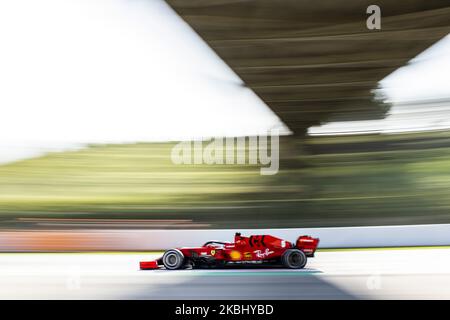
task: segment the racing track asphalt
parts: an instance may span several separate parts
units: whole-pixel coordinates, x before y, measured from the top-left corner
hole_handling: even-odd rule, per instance
[[[0,299],[229,299],[413,299],[450,299],[450,248],[434,248],[434,249],[360,250],[318,252],[315,258],[309,260],[307,268],[302,270],[266,269],[186,270],[174,271],[162,270],[142,271],[138,269],[138,262],[143,259],[151,259],[156,255],[136,253],[113,254],[95,253],[0,253]]]

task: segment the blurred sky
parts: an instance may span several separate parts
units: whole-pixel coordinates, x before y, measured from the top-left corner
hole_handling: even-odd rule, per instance
[[[37,155],[45,151],[77,148],[86,143],[126,143],[140,141],[178,140],[202,137],[252,135],[265,132],[272,128],[279,128],[285,133],[289,132],[274,113],[250,90],[242,86],[242,82],[186,24],[161,0],[16,0],[0,1],[0,163]],[[444,95],[449,92],[450,42],[448,38],[433,51],[421,59],[425,60],[395,73],[383,82],[391,99],[398,100],[413,100]]]
[[[0,113],[0,162],[35,154],[39,151],[74,147],[82,143],[119,143],[141,141],[177,140],[213,136],[254,135],[274,128],[289,133],[277,116],[250,90],[242,86],[242,82],[165,2],[157,0],[16,0],[0,2]]]
[[[450,34],[442,39],[410,61],[408,65],[397,70],[382,80],[380,83],[390,101],[394,102],[404,103],[410,101],[437,100],[442,99],[450,99]]]

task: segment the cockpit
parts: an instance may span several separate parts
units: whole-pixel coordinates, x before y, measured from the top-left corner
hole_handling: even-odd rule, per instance
[[[227,245],[232,244],[228,242],[214,241],[207,241],[203,246],[203,247],[207,247],[208,246],[220,249],[222,249]]]

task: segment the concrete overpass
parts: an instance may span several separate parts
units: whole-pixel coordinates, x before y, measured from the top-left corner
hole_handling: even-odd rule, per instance
[[[296,135],[303,135],[308,127],[334,119],[376,119],[384,116],[389,106],[375,100],[372,90],[376,89],[379,81],[450,32],[450,2],[446,0],[404,0],[400,1],[384,0],[321,0],[317,1],[305,0],[166,0],[173,8],[277,115],[283,120]],[[371,3],[381,7],[381,30],[368,30],[366,26],[367,8]]]

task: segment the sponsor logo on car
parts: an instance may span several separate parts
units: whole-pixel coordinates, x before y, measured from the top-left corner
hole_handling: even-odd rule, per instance
[[[274,251],[270,251],[269,248],[266,248],[265,251],[260,250],[256,250],[254,251],[255,255],[259,258],[265,258],[274,253]]]
[[[230,256],[232,260],[237,260],[241,259],[241,255],[242,256],[240,252],[235,250],[234,250],[230,252]]]

